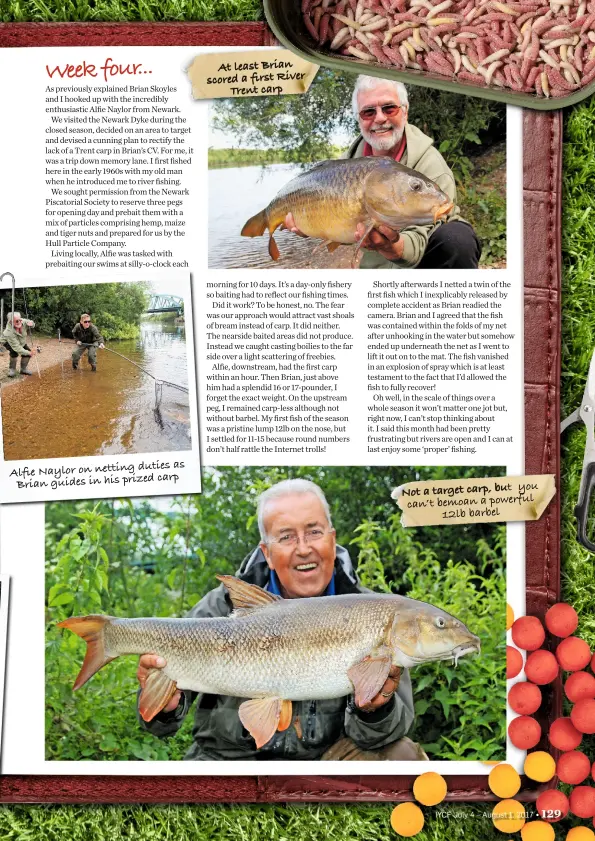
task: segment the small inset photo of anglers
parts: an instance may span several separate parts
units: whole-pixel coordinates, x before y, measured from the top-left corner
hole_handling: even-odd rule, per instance
[[[2,426],[4,461],[187,450],[191,448],[188,361],[185,324],[189,304],[174,280],[145,282],[115,282],[21,287],[11,290],[0,292],[1,333],[0,344],[0,381],[2,385]]]
[[[505,609],[506,605],[506,526],[478,523],[451,528],[404,529],[390,493],[406,481],[504,474],[503,468],[205,467],[201,496],[46,504],[46,761],[171,760],[213,761],[212,773],[226,760],[317,761],[365,761],[502,760],[506,751]]]
[[[209,268],[270,268],[451,269],[502,268],[506,266],[506,105],[369,76],[341,73],[321,68],[305,95],[216,100],[210,110],[209,165]]]

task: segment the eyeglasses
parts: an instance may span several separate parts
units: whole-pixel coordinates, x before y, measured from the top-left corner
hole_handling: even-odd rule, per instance
[[[83,320],[82,323],[85,324],[91,324],[90,319],[86,320]]]
[[[296,532],[284,534],[277,538],[267,538],[267,544],[278,544],[283,547],[294,546],[298,544],[299,536]],[[303,537],[306,544],[310,545],[320,540],[326,535],[333,533],[334,529],[325,530],[318,528],[314,528],[303,532]]]
[[[362,109],[359,113],[360,120],[369,121],[375,118],[378,108],[380,108],[383,114],[388,117],[394,116],[401,109],[406,110],[406,105],[397,105],[393,103],[390,103],[385,105],[372,106]]]

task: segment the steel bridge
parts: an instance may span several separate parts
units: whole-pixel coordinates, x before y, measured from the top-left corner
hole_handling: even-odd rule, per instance
[[[175,312],[179,315],[184,311],[184,303],[183,298],[169,295],[160,294],[158,295],[152,295],[146,313]]]

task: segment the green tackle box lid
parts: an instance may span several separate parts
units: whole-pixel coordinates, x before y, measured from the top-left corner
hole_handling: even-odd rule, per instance
[[[568,96],[552,98],[540,97],[525,93],[477,86],[460,81],[451,80],[439,74],[412,69],[399,70],[374,62],[344,57],[316,43],[304,25],[299,0],[263,0],[266,19],[271,29],[282,45],[305,60],[334,70],[374,76],[446,91],[452,93],[469,95],[522,107],[540,110],[555,110],[578,103],[595,92],[595,81],[576,91],[570,92]]]

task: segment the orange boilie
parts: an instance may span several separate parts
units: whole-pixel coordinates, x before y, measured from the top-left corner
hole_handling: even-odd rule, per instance
[[[538,686],[532,683],[526,682],[522,682],[516,684],[510,688],[508,695],[508,702],[511,708],[520,715],[531,715],[539,709],[542,701],[542,693]]]
[[[576,611],[572,606],[564,603],[559,603],[552,606],[547,612],[545,616],[545,623],[549,632],[555,636],[563,638],[570,636],[577,629],[579,619]]]
[[[590,649],[587,643],[579,638],[571,636],[563,640],[558,646],[556,650],[556,657],[562,669],[569,671],[576,671],[584,669],[589,663],[591,658],[591,654]]]
[[[525,673],[529,681],[539,685],[545,685],[553,681],[557,676],[559,672],[559,666],[555,656],[551,652],[544,650],[538,650],[529,655],[525,664]]]

